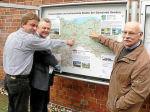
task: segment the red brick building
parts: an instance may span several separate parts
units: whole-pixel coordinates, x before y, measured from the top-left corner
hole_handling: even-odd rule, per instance
[[[54,86],[50,88],[52,89],[50,91],[51,95],[50,98],[52,103],[67,107],[77,111],[84,112],[108,112],[105,105],[107,100],[108,86],[104,85],[96,84],[82,81],[70,79],[58,76],[55,76]],[[21,18],[25,13],[30,12],[35,12],[34,8],[32,11],[28,6],[28,9],[20,8],[16,8],[2,7],[1,5],[0,10],[0,80],[1,82],[4,78],[5,74],[3,70],[2,62],[3,54],[3,47],[8,35],[13,32],[20,28],[20,22]],[[96,2],[96,0],[49,0],[0,0],[0,3],[11,4],[23,5],[25,8],[25,5],[36,6],[44,5],[49,4],[54,4],[78,2]],[[145,101],[145,102],[140,111],[141,112],[149,112],[150,110],[150,106],[148,101]],[[98,1],[109,1],[107,0],[97,0]],[[138,1],[136,0],[130,0],[130,2],[134,1]],[[108,0],[111,1],[115,1],[113,0]]]

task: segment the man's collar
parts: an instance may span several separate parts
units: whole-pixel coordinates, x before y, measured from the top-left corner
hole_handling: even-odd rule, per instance
[[[143,50],[144,46],[142,41],[141,39],[139,46],[138,46],[134,48],[135,50],[132,49],[133,51],[126,55],[125,58],[121,58],[127,60],[129,61],[130,60],[136,60],[137,58],[141,53],[142,51],[143,53]]]
[[[132,50],[139,46],[141,43],[141,39],[138,43],[130,47],[128,47],[125,45],[124,45],[126,50]]]
[[[41,38],[43,38],[38,34],[40,33],[36,32],[36,35]]]

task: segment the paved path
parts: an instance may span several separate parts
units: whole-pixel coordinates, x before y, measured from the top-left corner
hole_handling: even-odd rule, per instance
[[[8,110],[7,104],[8,106],[8,97],[9,96],[5,95],[0,94],[0,112],[8,112],[8,111],[7,108]]]

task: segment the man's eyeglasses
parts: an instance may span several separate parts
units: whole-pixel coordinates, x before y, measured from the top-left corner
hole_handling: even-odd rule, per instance
[[[134,36],[139,34],[140,32],[137,33],[133,32],[122,31],[122,34],[128,36],[126,35],[130,36]]]

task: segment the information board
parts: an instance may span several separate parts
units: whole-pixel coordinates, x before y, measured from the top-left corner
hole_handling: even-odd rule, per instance
[[[55,5],[51,5],[41,6],[41,12],[40,14],[41,18],[48,18],[50,19],[52,23],[50,36],[48,37],[53,38],[62,39],[64,40],[73,39],[75,43],[73,47],[66,46],[55,50],[53,52],[57,54],[57,56],[61,57],[61,66],[62,74],[65,75],[70,75],[70,73],[72,77],[78,77],[80,80],[80,77],[85,78],[93,79],[94,80],[98,78],[103,79],[107,79],[109,80],[112,69],[113,62],[114,58],[114,54],[107,48],[102,45],[95,40],[91,39],[88,35],[93,31],[99,34],[104,35],[115,40],[120,41],[122,40],[122,29],[126,22],[128,17],[127,2],[127,1],[116,2],[112,1],[106,1],[108,2],[77,3],[63,4]],[[84,77],[81,76],[86,76]]]

